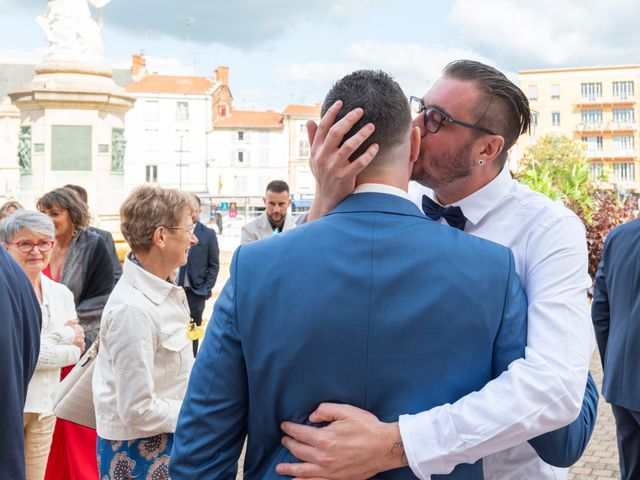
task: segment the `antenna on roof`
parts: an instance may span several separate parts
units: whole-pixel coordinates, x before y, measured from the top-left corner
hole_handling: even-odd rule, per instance
[[[190,41],[190,28],[193,23],[197,20],[193,17],[187,16],[181,16],[183,15],[179,16],[184,22],[186,31],[185,32],[186,42],[189,43]]]

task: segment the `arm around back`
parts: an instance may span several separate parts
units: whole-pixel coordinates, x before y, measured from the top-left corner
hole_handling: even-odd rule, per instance
[[[547,463],[554,466],[564,468],[571,466],[581,457],[587,446],[595,427],[599,397],[597,387],[591,373],[589,373],[582,407],[579,416],[571,424],[529,440],[529,444],[533,447],[538,455]]]

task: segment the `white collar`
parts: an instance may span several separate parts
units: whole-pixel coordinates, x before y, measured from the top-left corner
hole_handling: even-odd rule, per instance
[[[407,192],[399,188],[390,185],[377,183],[364,183],[357,186],[352,194],[367,193],[383,193],[398,196],[406,199],[411,201],[411,198]]]
[[[456,202],[444,206],[459,206],[462,210],[464,215],[471,224],[476,225],[487,215],[508,192],[512,187],[514,181],[511,177],[508,167],[506,165],[495,178],[479,190]],[[414,189],[414,194],[418,192],[425,194],[433,200],[437,202],[434,192],[430,189],[423,187],[416,186]]]

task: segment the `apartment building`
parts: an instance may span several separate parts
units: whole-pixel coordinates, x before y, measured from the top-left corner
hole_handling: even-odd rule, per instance
[[[273,111],[259,111],[237,110],[229,106],[224,115],[220,115],[214,120],[212,129],[209,133],[209,148],[212,156],[209,163],[211,176],[215,181],[212,193],[217,196],[245,196],[262,198],[268,183],[274,179],[282,179],[288,182],[288,166],[289,160],[286,141],[283,131],[283,114]]]
[[[317,103],[313,105],[289,104],[283,112],[283,118],[285,134],[288,138],[289,164],[289,170],[288,174],[291,190],[298,198],[315,194],[315,182],[309,166],[310,146],[308,141],[308,137],[306,125],[307,121],[312,120],[319,124],[320,116],[321,104]]]
[[[170,76],[147,73],[143,56],[134,55],[132,67],[133,81],[125,86],[126,92],[136,98],[135,107],[126,114],[126,149],[124,165],[125,184],[128,188],[145,183],[158,183],[164,186],[192,192],[205,193],[211,187],[207,173],[208,148],[206,137],[212,123],[213,107],[212,94],[221,85],[216,79],[199,76]]]
[[[527,146],[535,144],[537,138],[550,133],[565,135],[584,144],[585,151],[591,162],[591,169],[594,176],[606,175],[608,180],[622,188],[637,191],[640,187],[640,139],[638,125],[640,113],[637,90],[640,86],[640,65],[612,66],[519,71],[518,75],[520,87],[528,97],[532,108],[532,127],[529,135],[524,135],[519,139],[518,151],[522,152]]]

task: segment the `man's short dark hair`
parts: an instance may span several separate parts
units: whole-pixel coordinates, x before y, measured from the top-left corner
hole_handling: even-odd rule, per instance
[[[508,151],[515,143],[521,134],[529,130],[531,114],[528,99],[521,89],[512,82],[502,73],[493,67],[473,60],[457,60],[448,64],[443,71],[443,77],[472,82],[483,94],[483,101],[473,107],[473,112],[477,119],[476,124],[503,136],[505,143],[504,149],[497,158],[497,165],[502,169],[508,157]]]
[[[270,191],[275,193],[290,192],[289,187],[287,183],[281,180],[273,180],[268,184],[266,188],[266,192]]]
[[[87,192],[85,188],[81,186],[73,184],[67,184],[62,188],[66,188],[71,189],[77,193],[80,198],[84,203],[88,203],[88,196]]]
[[[191,196],[197,204],[199,208],[200,206],[201,208],[201,200],[198,195],[197,195],[193,193],[192,192]]]
[[[363,70],[358,70],[335,82],[325,98],[321,111],[322,116],[338,100],[343,101],[343,106],[336,119],[336,123],[352,110],[360,106],[365,111],[363,116],[344,137],[342,143],[359,131],[363,126],[370,122],[375,125],[375,131],[351,156],[349,160],[353,161],[366,151],[371,144],[377,143],[379,147],[379,156],[383,155],[388,149],[393,147],[405,140],[404,136],[410,128],[411,116],[407,98],[398,84],[392,77],[383,71]]]

